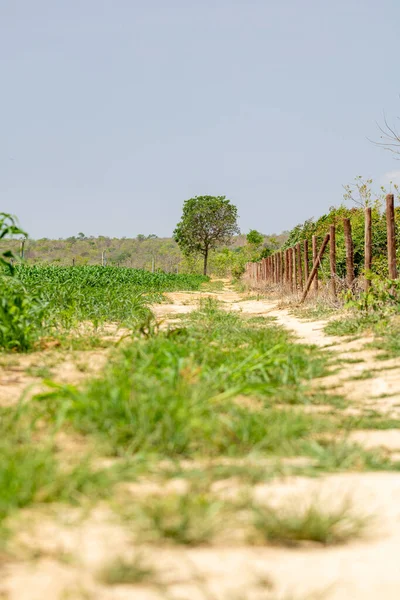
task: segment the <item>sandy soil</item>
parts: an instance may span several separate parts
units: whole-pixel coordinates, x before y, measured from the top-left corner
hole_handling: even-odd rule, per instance
[[[36,511],[25,512],[26,528],[22,526],[19,541],[19,553],[24,547],[28,557],[35,551],[37,560],[10,562],[4,566],[0,586],[0,597],[12,600],[61,600],[65,599],[128,600],[308,600],[319,598],[333,600],[398,600],[400,596],[400,571],[397,554],[400,544],[400,474],[379,472],[329,475],[315,479],[300,477],[281,477],[269,483],[255,485],[250,492],[260,501],[279,502],[318,499],[324,507],[350,498],[356,514],[372,517],[366,537],[342,546],[326,548],[311,544],[294,549],[270,547],[227,546],[200,548],[142,547],[141,551],[157,572],[157,584],[106,587],[95,578],[99,568],[114,557],[131,555],[138,550],[126,529],[118,525],[108,507],[99,507],[83,520],[77,519],[74,511],[60,508],[60,514]],[[218,299],[226,309],[239,311],[246,315],[274,317],[278,323],[292,330],[300,341],[319,346],[335,353],[341,369],[317,384],[349,397],[355,415],[372,408],[380,413],[397,416],[400,402],[400,360],[381,361],[377,357],[378,353],[364,349],[367,338],[348,342],[340,338],[325,336],[322,330],[325,321],[305,322],[291,315],[287,309],[277,309],[277,303],[266,299],[257,300],[249,299],[228,288],[224,292],[168,294],[169,302],[154,307],[157,316],[166,327],[176,322],[176,315],[189,312],[198,306],[199,297],[211,296]],[[392,452],[400,452],[400,429],[386,431],[353,431],[353,439],[370,448],[381,446]],[[237,484],[228,481],[219,485],[223,493],[237,493]],[[132,499],[144,492],[143,487],[131,487]],[[370,379],[353,379],[367,374],[373,374]],[[361,361],[353,364],[344,362],[349,358]]]

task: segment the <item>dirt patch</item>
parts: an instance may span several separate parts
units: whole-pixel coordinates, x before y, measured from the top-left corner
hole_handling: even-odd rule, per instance
[[[98,374],[106,364],[110,349],[98,349],[96,350],[66,352],[61,350],[41,351],[26,355],[16,355],[12,357],[12,362],[8,364],[5,360],[0,367],[0,406],[9,406],[18,402],[23,395],[27,399],[47,389],[44,381],[49,379],[61,384],[78,385],[89,376]]]
[[[271,600],[293,594],[294,598],[308,598],[317,591],[324,591],[329,600],[375,600],[379,598],[397,600],[400,586],[397,552],[400,542],[400,475],[391,473],[332,475],[321,479],[289,478],[255,486],[252,493],[258,501],[278,505],[300,497],[305,501],[318,499],[327,506],[350,498],[356,512],[371,517],[370,527],[364,539],[338,547],[325,548],[313,544],[295,549],[244,546],[191,548],[167,546],[137,546],[130,537],[129,528],[119,526],[107,508],[99,508],[83,521],[63,512],[58,520],[29,513],[29,525],[19,539],[20,548],[35,550],[36,562],[9,563],[2,568],[2,589],[10,600],[56,600],[66,598],[87,598],[113,600],[133,598],[141,600],[175,598],[230,600],[234,597],[250,599],[264,598]],[[129,557],[138,550],[154,570],[157,584],[104,586],[99,583],[96,575],[103,565],[118,556]]]
[[[400,451],[400,429],[387,429],[383,430],[363,430],[350,432],[349,441],[357,443],[368,449],[380,448],[391,451]]]

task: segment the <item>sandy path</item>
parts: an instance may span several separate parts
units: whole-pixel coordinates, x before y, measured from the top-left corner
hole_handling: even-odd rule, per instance
[[[260,500],[284,501],[295,497],[319,499],[324,506],[350,497],[357,515],[373,515],[367,537],[343,546],[325,548],[312,544],[294,549],[263,547],[176,548],[172,547],[146,548],[146,554],[167,587],[163,589],[149,585],[104,587],[95,582],[94,574],[104,560],[132,552],[132,544],[127,537],[127,532],[105,518],[101,512],[92,516],[83,523],[62,526],[42,517],[37,524],[39,535],[35,540],[35,550],[44,554],[35,564],[21,563],[7,567],[4,580],[4,598],[11,600],[55,600],[88,598],[99,600],[310,600],[398,600],[400,596],[400,570],[398,562],[398,550],[400,546],[400,474],[393,472],[333,474],[315,479],[302,477],[279,478],[253,487],[252,494]],[[292,330],[300,341],[326,348],[335,353],[339,361],[353,358],[363,362],[351,364],[343,362],[340,371],[318,382],[352,399],[353,410],[362,412],[366,407],[372,407],[382,413],[396,414],[396,395],[400,393],[400,364],[399,360],[383,361],[377,360],[377,353],[362,348],[368,339],[347,342],[340,338],[325,336],[322,330],[325,321],[306,322],[295,317],[272,301],[247,299],[231,289],[215,293],[169,293],[169,302],[155,307],[156,314],[165,327],[174,323],[179,315],[197,309],[200,297],[216,297],[227,310],[241,311],[245,315],[275,317],[278,323]],[[387,431],[358,431],[354,434],[367,446],[383,445],[393,450],[400,449],[399,430]],[[354,380],[353,376],[383,368],[372,379]],[[74,556],[74,563],[58,559],[65,552]],[[229,492],[236,491],[233,484],[227,481]],[[270,590],[265,582],[271,582]]]
[[[278,594],[293,594],[293,598],[311,598],[316,591],[324,592],[322,596],[334,600],[394,600],[400,598],[400,570],[395,557],[400,546],[400,473],[374,473],[352,474],[327,476],[317,480],[274,482],[264,486],[263,492],[269,495],[278,488],[281,492],[286,485],[293,491],[301,489],[304,494],[315,494],[329,498],[349,494],[361,512],[375,515],[375,531],[370,539],[349,544],[341,548],[319,549],[311,548],[298,550],[272,549],[232,551],[225,553],[224,562],[231,565],[232,570],[238,569],[240,561],[251,561],[253,566],[276,579]],[[278,308],[277,303],[269,299],[247,300],[230,291],[214,295],[226,309],[239,311],[246,315],[274,317],[277,323],[293,331],[299,341],[320,346],[335,354],[341,367],[339,371],[317,382],[352,401],[352,414],[362,414],[366,409],[390,416],[400,417],[400,359],[382,360],[378,358],[379,352],[364,348],[371,338],[366,337],[351,341],[338,337],[325,335],[323,331],[326,321],[302,321],[287,310]],[[351,438],[369,448],[380,446],[392,451],[400,450],[400,429],[388,430],[360,430],[352,433]],[[192,296],[192,305],[186,297],[186,309],[196,308],[197,302]],[[172,300],[178,305],[181,300],[179,295]]]

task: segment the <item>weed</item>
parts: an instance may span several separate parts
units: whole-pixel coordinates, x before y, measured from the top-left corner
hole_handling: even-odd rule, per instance
[[[118,557],[108,564],[104,565],[97,575],[99,581],[108,585],[131,584],[154,582],[155,570],[146,563],[142,555],[137,554],[133,559],[129,560],[123,557]]]
[[[360,381],[370,379],[375,377],[375,373],[374,371],[370,371],[364,370],[359,374],[349,378],[350,381]]]
[[[313,541],[326,545],[340,543],[359,536],[365,525],[365,519],[354,516],[347,502],[338,508],[332,509],[321,508],[315,501],[304,509],[298,508],[298,502],[293,502],[293,506],[288,506],[276,508],[270,506],[258,505],[253,506],[254,525],[262,541],[267,541],[273,543],[294,546],[304,541]]]
[[[125,514],[125,518],[133,521],[133,525],[142,540],[149,542],[161,540],[186,545],[198,545],[207,544],[211,542],[221,524],[220,520],[223,508],[223,504],[208,494],[192,492],[180,495],[172,494],[151,498],[151,500],[137,504],[133,511]]]
[[[194,466],[190,468],[181,469],[178,464],[174,467],[172,466],[162,472],[163,477],[170,479],[178,477],[187,480],[195,486],[199,482],[204,486],[213,482],[218,481],[226,480],[234,478],[245,484],[254,485],[254,484],[271,480],[275,476],[276,470],[273,465],[264,465],[246,461],[242,463],[217,463],[209,465]]]
[[[385,351],[384,355],[379,358],[384,359],[400,356],[400,323],[392,320],[386,324],[386,326],[381,323],[379,328],[376,332],[377,336],[375,340],[369,344],[369,346],[376,349]]]
[[[330,321],[324,328],[325,333],[329,335],[346,336],[363,333],[365,330],[370,329],[380,320],[376,315],[369,315],[363,316],[355,315],[351,315],[344,318]]]
[[[368,415],[357,417],[347,417],[341,420],[341,424],[344,430],[365,429],[383,430],[392,429],[400,429],[400,419],[392,418],[388,418],[378,414],[374,415]]]
[[[334,441],[326,440],[314,440],[305,442],[302,448],[303,454],[311,457],[318,461],[313,467],[313,471],[320,472],[335,471],[360,471],[371,470],[376,471],[385,470],[389,470],[394,467],[388,458],[382,453],[376,450],[372,451],[368,451],[356,444],[352,444],[344,440],[338,440]]]
[[[330,316],[336,313],[337,309],[322,302],[317,302],[316,304],[308,306],[294,307],[291,308],[290,312],[296,316],[301,319],[308,320],[316,320],[325,318]]]
[[[35,377],[47,379],[50,379],[52,375],[52,372],[50,368],[44,365],[42,366],[38,366],[34,365],[28,368],[24,371],[29,375]]]
[[[210,281],[202,283],[201,287],[201,291],[215,292],[222,291],[224,288],[224,282],[220,280],[210,280]]]

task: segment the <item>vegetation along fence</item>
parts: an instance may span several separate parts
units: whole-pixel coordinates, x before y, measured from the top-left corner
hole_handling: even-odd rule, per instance
[[[267,285],[278,286],[289,292],[301,294],[301,303],[305,300],[311,288],[318,294],[319,281],[318,276],[324,254],[329,244],[329,288],[331,297],[335,299],[337,295],[337,284],[338,280],[336,268],[336,226],[331,224],[319,248],[316,236],[312,235],[312,248],[310,253],[308,240],[296,243],[295,246],[278,251],[257,262],[246,263],[246,275],[253,285]],[[395,220],[394,195],[389,193],[386,197],[386,221],[388,274],[390,279],[397,279]],[[349,289],[353,289],[356,281],[354,263],[354,247],[350,218],[343,218],[344,241],[346,261],[345,285]],[[368,291],[371,282],[368,276],[371,270],[372,262],[373,235],[372,226],[372,209],[368,206],[365,211],[364,264],[364,278],[363,282],[364,290]]]

